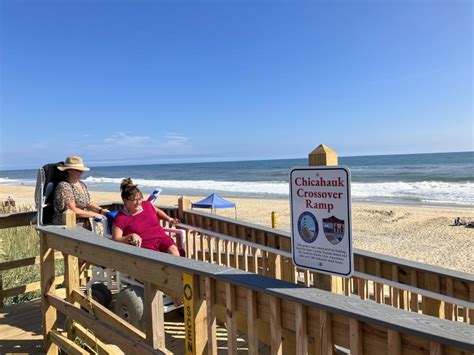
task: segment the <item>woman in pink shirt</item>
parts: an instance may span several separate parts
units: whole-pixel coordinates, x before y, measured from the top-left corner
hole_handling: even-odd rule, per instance
[[[159,223],[160,219],[167,221],[172,224],[176,224],[178,221],[170,217],[164,212],[154,206],[151,202],[143,201],[143,194],[130,178],[125,178],[121,184],[121,195],[124,206],[113,222],[112,233],[113,240],[138,246],[179,256],[180,254],[177,246],[173,239],[166,233]]]

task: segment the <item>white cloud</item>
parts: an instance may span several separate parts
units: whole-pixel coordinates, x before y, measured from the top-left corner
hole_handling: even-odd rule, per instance
[[[113,134],[113,135],[109,137],[104,139],[104,143],[109,145],[132,148],[139,148],[144,147],[152,143],[152,139],[148,136],[139,136],[129,135],[123,132],[118,132]]]
[[[174,134],[167,134],[159,143],[160,148],[163,149],[179,149],[179,150],[183,149],[190,148],[190,145],[186,142],[188,142],[188,138],[186,137]]]

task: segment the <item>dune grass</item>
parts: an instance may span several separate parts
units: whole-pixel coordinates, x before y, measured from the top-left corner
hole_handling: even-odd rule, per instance
[[[39,236],[35,229],[34,224],[22,227],[0,229],[0,263],[4,261],[11,261],[39,255]],[[40,279],[40,269],[39,265],[33,265],[2,271],[0,273],[0,279],[2,283],[2,289],[8,289],[41,280]],[[27,301],[39,297],[40,290],[5,298],[4,305]],[[0,207],[0,214],[30,211],[34,209],[30,206],[20,206],[14,208],[10,207]],[[56,261],[56,275],[62,275],[64,270],[63,261]]]

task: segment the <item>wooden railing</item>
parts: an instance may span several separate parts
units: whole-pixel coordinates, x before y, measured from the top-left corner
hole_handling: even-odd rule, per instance
[[[333,291],[349,295],[357,295],[362,299],[368,299],[395,307],[451,320],[474,323],[474,279],[473,275],[383,255],[355,249],[355,267],[358,277],[340,280],[340,289]],[[200,229],[200,231],[190,231],[190,235],[196,238],[188,240],[188,247],[205,252],[193,254],[188,252],[188,257],[255,272],[264,275],[312,287],[317,286],[318,274],[296,269],[289,258],[281,255],[291,252],[290,234],[286,232],[236,220],[191,210],[182,210],[169,206],[159,206],[170,216],[177,217],[190,226]],[[24,212],[0,216],[0,228],[18,227],[28,225],[36,212]],[[235,238],[245,244],[222,240],[222,253],[217,253],[215,242],[211,243],[212,253],[209,253],[209,246],[201,246],[209,238],[213,239],[212,233],[207,235],[202,229]],[[39,289],[38,283],[18,286],[11,290],[0,290],[0,296],[8,296]],[[5,270],[24,263],[33,263],[36,259],[29,258],[25,260],[0,263],[0,270]],[[437,297],[428,297],[434,294],[445,296],[448,301],[441,300]],[[113,209],[118,208],[119,204],[103,205]],[[254,243],[262,247],[257,251],[253,245],[248,243]],[[254,260],[253,255],[256,251],[258,258]],[[254,266],[258,259],[258,267]]]
[[[43,312],[45,339],[45,349],[50,353],[55,353],[58,347],[82,351],[57,329],[57,311],[61,312],[82,326],[82,330],[105,342],[113,342],[127,353],[156,353],[167,352],[160,318],[158,289],[175,298],[185,297],[186,348],[194,353],[217,353],[215,328],[217,320],[225,322],[228,336],[228,353],[237,353],[237,331],[247,336],[249,353],[257,354],[259,342],[269,345],[272,353],[327,354],[335,345],[350,350],[352,354],[428,354],[462,354],[474,351],[474,328],[467,324],[439,319],[405,311],[379,304],[303,286],[241,270],[156,252],[111,241],[80,228],[69,229],[59,226],[39,227],[41,241]],[[137,278],[144,283],[145,295],[146,335],[120,320],[109,311],[87,298],[78,288],[78,257],[88,262],[109,267]],[[54,251],[65,253],[67,297],[64,301],[55,295]],[[79,305],[89,303],[95,311],[92,315],[80,309]]]
[[[347,295],[357,295],[362,299],[369,299],[395,307],[455,321],[474,323],[474,275],[410,261],[358,249],[354,249],[354,264],[357,277],[339,279],[336,285],[340,285],[338,289],[332,289],[336,293],[343,293]],[[246,270],[256,270],[260,274],[308,286],[318,287],[319,274],[295,268],[291,260],[291,246],[290,233],[236,220],[205,213],[188,210],[175,212],[168,209],[168,213],[178,213],[182,221],[192,227],[187,227],[194,238],[190,243],[203,253],[192,254],[193,258],[210,262],[210,258],[204,259],[209,248],[217,248],[215,241],[209,246],[208,240],[224,240],[220,235],[236,238],[232,241],[223,241],[222,253],[231,254],[228,258],[220,253],[214,253],[214,262]],[[256,251],[259,261],[257,270],[252,264],[256,261],[251,257]],[[258,250],[249,246],[256,244],[263,247]],[[246,254],[248,258],[250,265],[245,262]],[[441,295],[442,300],[432,295]]]

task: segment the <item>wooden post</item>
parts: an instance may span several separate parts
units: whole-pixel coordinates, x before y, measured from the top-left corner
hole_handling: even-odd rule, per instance
[[[272,228],[277,228],[277,213],[276,211],[272,211],[271,214],[271,220]]]
[[[55,267],[54,250],[48,247],[46,242],[47,234],[40,232],[40,238],[41,280],[42,308],[43,332],[43,347],[47,354],[58,354],[58,347],[53,344],[49,335],[56,327],[57,316],[57,312],[55,308],[51,306],[47,298],[47,293],[55,294]]]
[[[0,293],[3,289],[3,273],[0,273]],[[2,297],[0,297],[0,308],[4,307],[4,298]]]
[[[178,218],[182,221],[180,222],[186,223],[184,212],[189,209],[191,208],[191,201],[187,198],[184,196],[182,196],[178,198]]]
[[[327,146],[323,144],[321,144],[308,155],[309,166],[327,166],[338,165],[338,156],[336,152]],[[314,281],[315,287],[328,291],[334,292],[338,292],[338,290],[342,290],[342,279],[328,275],[320,274],[315,274],[315,279]]]
[[[165,335],[164,326],[163,303],[163,293],[153,284],[149,282],[144,282],[144,312],[146,324],[146,343],[156,349],[165,348]]]
[[[207,303],[201,296],[199,285],[199,276],[187,273],[184,273],[183,278],[183,286],[185,315],[184,319],[185,323],[185,354],[202,354],[205,350],[208,339],[207,334]]]
[[[439,300],[433,299],[422,295],[423,302],[422,300],[422,308],[423,314],[434,316],[439,318],[444,319],[444,302]],[[432,273],[426,272],[425,275],[425,289],[436,293],[440,293],[441,286],[440,285],[440,277],[437,275]]]
[[[72,228],[76,226],[76,216],[74,212],[72,210],[68,209],[62,213],[62,224],[66,226],[66,228]]]

